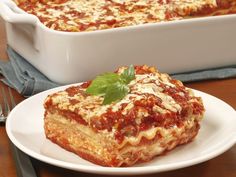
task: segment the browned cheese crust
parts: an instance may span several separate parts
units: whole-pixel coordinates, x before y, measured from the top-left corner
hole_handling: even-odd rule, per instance
[[[14,0],[18,6],[27,12],[36,15],[44,25],[52,29],[63,31],[75,32],[86,31],[91,31],[137,25],[141,24],[162,22],[180,20],[190,18],[236,13],[236,0],[124,0],[52,0]]]

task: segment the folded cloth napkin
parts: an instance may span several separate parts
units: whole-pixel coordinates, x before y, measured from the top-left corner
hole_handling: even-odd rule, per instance
[[[1,80],[11,87],[16,89],[19,93],[27,97],[48,89],[53,88],[60,85],[51,81],[36,69],[30,64],[22,57],[9,47],[8,47],[7,51],[10,60],[7,62],[0,61],[0,73],[5,77]],[[204,80],[211,79],[221,79],[225,78],[236,77],[236,65],[226,67],[209,69],[184,73],[172,74],[170,75],[174,78],[180,80],[184,82],[188,82]]]
[[[35,94],[45,90],[59,86],[60,85],[51,81],[40,72],[36,69],[30,64],[22,57],[9,47],[7,49],[9,60],[10,61],[6,62],[0,61],[0,73],[5,77],[1,80],[9,86],[16,89],[22,95],[27,97]]]

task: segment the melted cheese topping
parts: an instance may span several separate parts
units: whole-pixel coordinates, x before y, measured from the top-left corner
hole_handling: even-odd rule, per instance
[[[165,93],[163,93],[163,88],[159,86],[159,82],[169,85],[170,83],[168,79],[166,79],[166,74],[149,74],[144,74],[140,75],[136,74],[136,79],[129,84],[130,89],[130,93],[121,100],[117,102],[106,105],[102,105],[103,97],[97,96],[88,95],[84,97],[80,94],[75,94],[77,95],[70,96],[66,90],[60,92],[52,97],[51,96],[53,104],[57,105],[59,109],[64,110],[69,110],[73,112],[79,111],[77,113],[81,115],[86,122],[90,122],[92,118],[98,117],[105,113],[108,109],[112,109],[113,112],[120,111],[121,105],[127,103],[127,106],[123,109],[127,111],[132,109],[135,101],[147,98],[147,95],[152,95],[162,100],[161,106],[162,104],[163,108],[159,107],[156,111],[161,112],[168,110],[175,112],[181,111],[181,107],[172,97]],[[71,99],[76,100],[81,100],[75,104],[71,104]],[[156,83],[149,83],[154,80],[156,80]],[[85,89],[80,89],[85,93]],[[174,89],[175,85],[171,84]],[[165,81],[161,81],[162,78]]]
[[[122,100],[106,105],[102,105],[103,100],[103,96],[96,96],[85,94],[85,88],[81,86],[73,86],[65,90],[48,96],[44,103],[46,110],[53,112],[57,110],[59,114],[63,115],[69,119],[73,119],[77,121],[81,124],[87,125],[96,131],[107,131],[112,133],[116,138],[122,142],[126,137],[138,136],[139,133],[145,130],[150,130],[158,128],[167,128],[177,126],[181,126],[182,123],[194,117],[200,117],[203,115],[204,109],[201,99],[194,96],[192,91],[184,86],[180,81],[174,80],[166,74],[163,74],[146,66],[136,66],[135,69],[136,70],[135,79],[128,84],[130,91]],[[121,67],[117,72],[121,74],[125,67]]]
[[[204,14],[208,15],[217,9],[217,0],[124,0],[55,0],[51,1],[47,0],[15,0],[19,7],[29,13],[36,15],[40,20],[43,23],[48,27],[52,29],[64,31],[89,31],[136,25],[148,23],[153,23],[165,21],[179,20],[184,18],[188,18],[194,16],[198,16]]]

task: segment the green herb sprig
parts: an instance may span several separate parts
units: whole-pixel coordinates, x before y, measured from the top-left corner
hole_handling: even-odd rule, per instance
[[[135,72],[134,67],[135,66],[131,65],[126,69],[124,70],[122,74],[118,75],[117,73],[107,73],[97,76],[86,90],[86,93],[93,95],[97,95],[105,97],[104,98],[103,103],[101,104],[106,105],[116,101],[120,100],[126,96],[129,92],[129,88],[128,85],[134,78],[135,80]]]

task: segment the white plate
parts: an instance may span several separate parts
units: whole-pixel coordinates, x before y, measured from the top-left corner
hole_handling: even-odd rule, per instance
[[[10,114],[7,120],[6,127],[7,133],[11,141],[20,149],[27,154],[37,159],[50,164],[69,169],[91,173],[119,175],[126,175],[143,174],[166,171],[186,167],[211,159],[224,152],[234,145],[236,141],[236,113],[234,109],[224,102],[215,97],[199,91],[195,91],[196,95],[201,96],[203,99],[206,110],[204,118],[201,124],[200,132],[194,141],[186,145],[180,146],[166,155],[154,158],[151,162],[143,163],[133,167],[122,168],[102,167],[91,163],[67,151],[52,143],[45,138],[43,126],[43,116],[44,112],[43,103],[45,97],[49,94],[65,88],[66,86],[46,91],[31,97],[22,102],[15,107]]]

